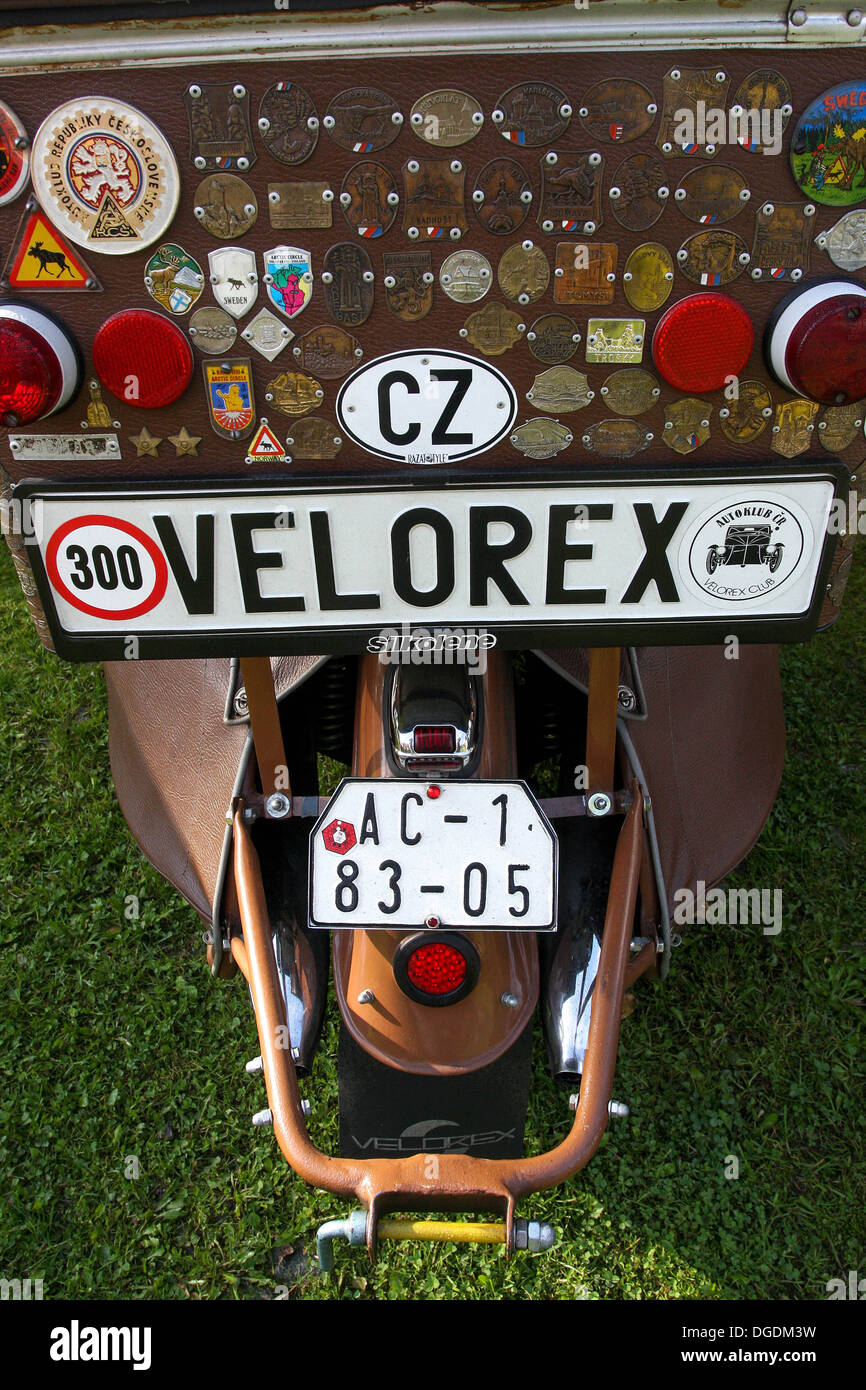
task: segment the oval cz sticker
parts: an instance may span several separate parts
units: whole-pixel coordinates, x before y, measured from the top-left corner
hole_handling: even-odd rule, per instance
[[[71,519],[58,527],[47,546],[45,564],[50,583],[63,599],[77,609],[96,618],[118,621],[131,619],[151,611],[162,599],[167,588],[168,568],[163,552],[146,533],[132,523],[106,515],[93,514]]]
[[[510,432],[518,407],[516,392],[502,373],[487,363],[462,353],[444,350],[394,352],[362,366],[346,380],[337,399],[337,413],[342,431],[367,452],[403,463],[417,465],[453,464],[488,450]]]

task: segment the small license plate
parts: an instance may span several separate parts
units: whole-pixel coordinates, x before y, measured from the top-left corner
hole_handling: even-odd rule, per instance
[[[555,833],[532,793],[521,781],[431,782],[399,779],[344,779],[311,833],[309,880],[309,919],[311,927],[383,929],[432,927],[540,932],[555,930],[558,846]]]

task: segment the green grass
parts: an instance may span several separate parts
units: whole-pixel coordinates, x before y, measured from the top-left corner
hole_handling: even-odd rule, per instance
[[[665,986],[637,985],[637,1008],[624,1024],[614,1095],[631,1105],[633,1118],[613,1125],[589,1168],[567,1186],[524,1202],[521,1213],[556,1224],[560,1239],[551,1253],[505,1260],[501,1250],[386,1245],[374,1270],[361,1251],[338,1250],[336,1275],[322,1281],[310,1263],[317,1224],[348,1209],[329,1194],[312,1191],[286,1167],[269,1132],[253,1131],[249,1116],[264,1103],[261,1083],[243,1073],[243,1061],[257,1051],[252,1014],[243,982],[213,983],[206,968],[199,920],[140,856],[116,807],[108,765],[104,691],[99,669],[65,665],[40,650],[6,553],[0,557],[2,836],[0,903],[0,1161],[4,1178],[0,1222],[0,1277],[44,1278],[46,1298],[273,1298],[328,1299],[823,1298],[827,1279],[866,1269],[863,1084],[866,820],[866,571],[856,564],[842,618],[830,634],[783,654],[790,753],[781,796],[758,847],[731,882],[784,889],[784,928],[774,939],[751,927],[688,930]],[[335,1025],[332,1007],[315,1075],[303,1087],[314,1104],[313,1134],[327,1145],[336,1141]],[[547,1080],[539,1043],[528,1130],[532,1149],[546,1147],[569,1123],[563,1097]],[[124,915],[128,894],[140,899],[138,921]],[[739,1179],[724,1177],[728,1154],[739,1159]]]

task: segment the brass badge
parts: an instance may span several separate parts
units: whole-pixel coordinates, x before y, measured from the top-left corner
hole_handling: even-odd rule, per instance
[[[465,171],[461,160],[433,159],[410,159],[403,168],[404,199],[403,218],[403,229],[411,239],[434,240],[449,238],[456,240],[466,233],[467,227],[464,205],[464,187]]]
[[[237,333],[237,325],[234,319],[222,309],[214,306],[206,306],[196,310],[190,320],[188,332],[194,344],[202,353],[210,355],[224,354],[233,346]]]
[[[12,109],[0,101],[0,206],[11,203],[26,186],[30,163],[30,147],[25,129]]]
[[[329,228],[332,224],[333,191],[327,182],[315,181],[294,181],[268,184],[268,200],[270,224],[273,229],[294,229]]]
[[[498,283],[506,297],[521,304],[531,303],[542,297],[548,286],[550,278],[550,267],[544,251],[530,240],[526,240],[521,244],[512,245],[501,256],[497,270]]]
[[[738,171],[727,166],[707,165],[692,169],[685,175],[673,195],[679,211],[691,221],[703,225],[721,224],[730,221],[742,212],[751,195],[744,176]]]
[[[724,70],[674,67],[663,78],[663,108],[657,146],[666,157],[711,157],[716,153],[717,144],[727,140],[727,119],[726,102],[729,80]]]
[[[349,226],[363,238],[372,239],[383,235],[393,223],[399,201],[399,197],[393,177],[388,169],[372,161],[364,161],[353,166],[344,177],[340,197],[340,203]]]
[[[682,273],[692,282],[706,286],[724,286],[736,279],[750,263],[751,257],[745,241],[736,233],[720,229],[699,232],[688,238],[677,253],[677,262]]]
[[[242,247],[222,247],[208,253],[208,257],[211,283],[214,296],[220,306],[237,319],[243,317],[255,302],[258,294],[258,277],[254,253]]]
[[[111,413],[102,398],[100,382],[92,379],[89,385],[90,400],[86,408],[86,421],[82,421],[82,428],[101,428],[120,427],[118,423],[113,421]]]
[[[654,376],[649,372],[640,368],[622,368],[608,376],[601,388],[600,394],[604,399],[605,405],[619,415],[632,417],[641,415],[654,406],[660,395],[660,389]]]
[[[249,94],[242,84],[221,83],[204,86],[195,83],[189,87],[185,95],[190,131],[190,156],[196,169],[203,171],[247,170],[255,163],[256,157],[250,126],[249,107]]]
[[[581,340],[576,322],[568,316],[560,314],[547,314],[536,320],[526,335],[526,339],[532,353],[538,360],[545,363],[558,364],[568,360],[574,355]]]
[[[467,249],[455,252],[447,257],[440,268],[439,281],[443,290],[448,297],[459,303],[471,303],[483,298],[490,288],[492,281],[492,270],[489,262],[481,253]]]
[[[664,304],[672,291],[674,278],[673,260],[667,248],[660,243],[649,242],[636,247],[629,255],[622,277],[625,296],[632,307],[642,312],[653,312]]]
[[[537,146],[552,143],[565,132],[572,114],[572,109],[563,92],[552,84],[534,81],[521,83],[511,88],[499,98],[490,118],[504,138],[515,144],[525,146]]]
[[[354,243],[344,242],[332,246],[325,254],[321,279],[327,308],[332,317],[340,324],[356,327],[368,318],[372,310],[374,298],[374,275],[371,258],[365,248]]]
[[[600,363],[639,364],[642,360],[645,331],[645,321],[641,319],[611,319],[589,318],[585,359],[589,364]]]
[[[732,443],[749,444],[763,432],[773,414],[771,394],[764,384],[758,381],[747,380],[737,382],[737,396],[727,402],[719,411],[722,432]]]
[[[586,375],[570,367],[561,365],[552,367],[536,376],[532,386],[525,396],[536,410],[559,413],[573,413],[585,407],[594,399],[595,393],[590,389]]]
[[[252,347],[269,361],[273,361],[294,336],[292,330],[267,309],[263,308],[241,332],[241,337]]]
[[[669,194],[664,167],[655,156],[647,154],[634,154],[625,159],[616,169],[608,195],[611,208],[617,221],[629,231],[646,231],[662,216]]]
[[[526,421],[514,430],[509,437],[513,446],[526,457],[538,460],[552,457],[566,448],[573,442],[573,434],[567,427],[557,420],[538,417]]]
[[[818,424],[818,440],[825,450],[832,453],[841,452],[853,444],[860,434],[863,426],[864,412],[864,403],[862,400],[846,406],[827,408]]]
[[[749,73],[737,90],[731,112],[742,124],[736,141],[743,149],[762,154],[766,147],[778,143],[792,113],[791,89],[786,79],[776,70],[765,68]]]
[[[454,147],[466,143],[479,133],[484,121],[482,109],[476,99],[459,90],[443,89],[426,94],[414,103],[410,115],[410,124],[416,135],[427,143],[439,147]]]
[[[355,153],[366,154],[385,148],[397,138],[404,119],[395,102],[386,92],[370,87],[357,87],[342,91],[330,103],[323,121],[323,126],[335,142],[343,148]]]
[[[222,358],[203,363],[203,373],[211,423],[217,435],[235,440],[243,439],[250,433],[255,422],[255,406],[250,358]]]
[[[263,252],[264,278],[270,303],[290,319],[297,318],[310,301],[313,289],[312,263],[310,253],[302,248],[282,245]]]
[[[302,419],[298,419],[291,425],[291,433],[287,438],[286,442],[296,460],[329,460],[335,458],[339,452],[343,442],[336,425],[329,420],[319,417],[309,417]]]
[[[383,254],[385,296],[388,310],[404,322],[415,322],[426,316],[432,307],[434,278],[430,251],[424,249],[414,251],[398,252],[387,252]]]
[[[324,379],[338,379],[346,375],[359,364],[364,352],[356,339],[339,326],[326,324],[307,332],[293,347],[293,353],[305,371],[312,372]]]
[[[198,456],[197,446],[201,443],[201,437],[190,434],[187,428],[184,424],[175,436],[168,436],[169,442],[174,446],[176,458],[188,456],[193,458]]]
[[[257,220],[258,208],[256,196],[249,184],[236,175],[216,174],[201,181],[194,195],[194,215],[208,233],[220,240],[231,241],[243,236],[250,230]]]
[[[676,452],[682,455],[691,453],[703,444],[710,436],[710,419],[712,407],[708,402],[692,397],[685,397],[666,406],[664,411],[665,421],[663,437],[665,443]]]
[[[277,83],[268,88],[262,99],[259,110],[258,126],[266,151],[279,162],[288,165],[300,164],[310,157],[318,143],[319,121],[314,103],[308,93],[296,83],[286,81]]]
[[[319,407],[324,399],[324,392],[318,381],[300,372],[282,372],[266,384],[265,400],[282,412],[291,416],[299,416]]]
[[[571,243],[559,242],[556,247],[556,261],[554,291],[554,302],[561,304],[603,304],[612,302],[614,297],[618,249],[616,243]]]
[[[823,232],[815,238],[815,244],[826,252],[833,263],[841,269],[849,273],[862,269],[866,264],[866,210],[857,210],[846,213],[828,232]]]
[[[146,427],[142,427],[138,435],[129,437],[131,443],[135,445],[137,457],[158,457],[158,451],[164,437],[152,436]]]
[[[529,175],[517,161],[506,157],[491,160],[484,165],[477,177],[476,184],[471,196],[474,211],[483,229],[493,235],[507,235],[517,231],[527,217],[532,200],[532,190]]]
[[[653,433],[633,420],[620,418],[604,420],[591,425],[581,437],[581,442],[588,450],[601,456],[622,459],[631,457],[647,448],[654,438]]]
[[[518,314],[497,303],[490,303],[483,308],[470,315],[460,333],[469,343],[487,356],[495,356],[500,355],[512,347],[519,339],[525,328]]]
[[[809,450],[819,403],[802,399],[785,402],[776,406],[775,419],[772,429],[773,437],[771,441],[771,449],[789,459]]]
[[[551,150],[541,159],[541,197],[536,220],[544,232],[591,235],[602,222],[601,201],[603,158],[598,152],[583,154]]]
[[[183,315],[189,311],[199,298],[204,288],[205,278],[200,265],[178,245],[168,243],[161,246],[146,264],[144,282],[149,293],[160,306],[175,315]]]
[[[752,279],[799,280],[809,268],[810,241],[815,209],[811,204],[804,206],[798,203],[771,203],[767,202],[757,211],[751,273]]]
[[[585,94],[579,110],[581,120],[593,139],[609,143],[627,143],[646,133],[654,122],[658,108],[649,90],[641,84],[630,80],[614,78],[598,82]]]

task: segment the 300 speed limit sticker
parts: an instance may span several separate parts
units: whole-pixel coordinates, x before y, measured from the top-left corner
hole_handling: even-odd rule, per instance
[[[164,555],[156,543],[134,524],[116,517],[94,514],[73,519],[60,526],[51,538],[45,556],[46,569],[53,588],[73,607],[93,617],[111,621],[124,621],[141,616],[157,606],[164,597],[168,580],[168,569]]]

